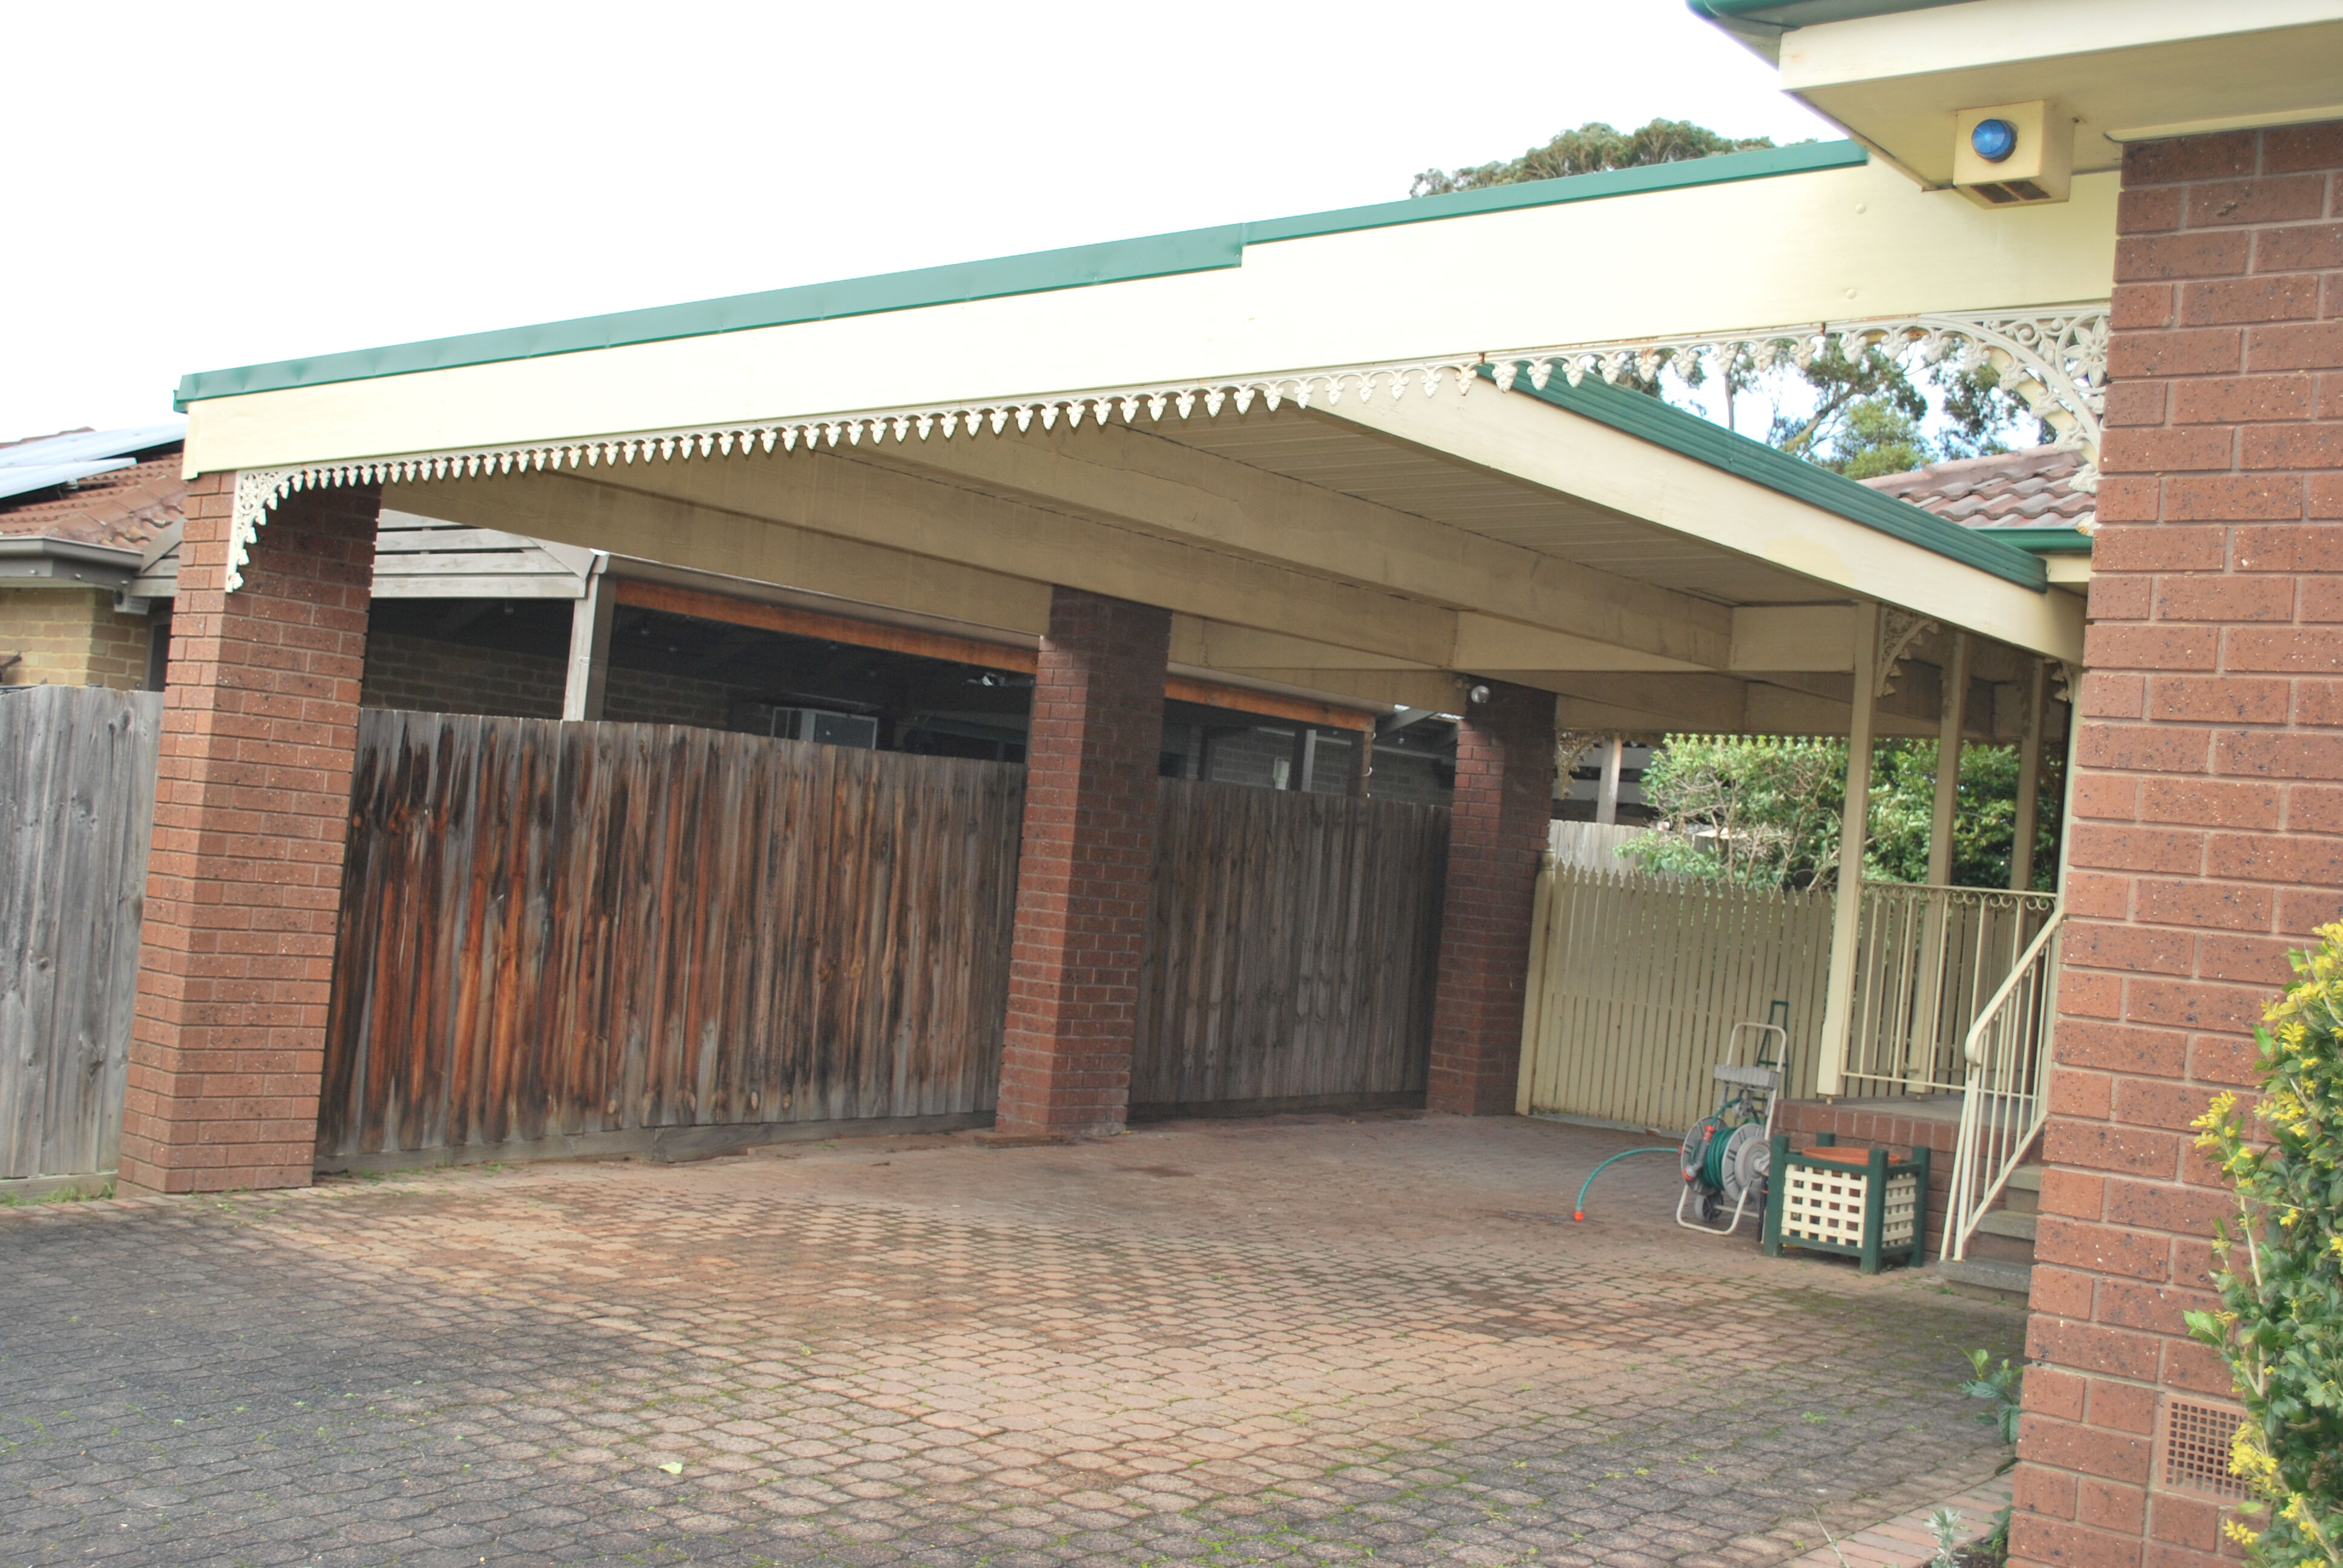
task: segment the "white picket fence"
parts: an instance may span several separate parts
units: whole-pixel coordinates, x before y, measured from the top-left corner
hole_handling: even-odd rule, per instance
[[[1813,1093],[1828,964],[1833,903],[1829,893],[1758,890],[1668,877],[1554,864],[1541,878],[1529,982],[1518,1107],[1523,1113],[1560,1115],[1627,1126],[1681,1130],[1715,1108],[1711,1067],[1723,1060],[1734,1024],[1764,1020],[1784,1001],[1790,1040],[1788,1094]]]
[[[1649,830],[1636,825],[1606,825],[1591,822],[1556,819],[1549,827],[1549,856],[1555,864],[1593,871],[1621,871],[1634,869],[1633,863],[1623,859],[1618,852],[1622,846]]]
[[[1554,855],[1542,877],[1534,921],[1517,1105],[1523,1113],[1561,1115],[1628,1126],[1680,1130],[1715,1108],[1711,1068],[1723,1060],[1735,1023],[1783,1021],[1789,1036],[1788,1096],[1815,1093],[1830,956],[1833,894],[1748,888],[1624,869],[1624,861]],[[2056,905],[2049,895],[1870,882],[1863,887],[1845,1091],[1860,1097],[1958,1093],[1971,1081],[1962,1046]]]

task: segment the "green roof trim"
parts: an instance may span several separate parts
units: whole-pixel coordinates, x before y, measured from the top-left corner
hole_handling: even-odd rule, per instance
[[[2050,528],[1993,527],[1976,530],[1986,537],[2005,542],[2035,555],[2087,555],[2091,554],[2094,536],[2081,529],[2068,527]]]
[[[194,401],[284,388],[335,383],[1240,266],[1246,246],[1469,216],[1861,166],[1868,156],[1857,143],[1841,141],[1808,144],[1349,208],[1301,216],[1223,226],[379,347],[186,375],[177,387],[174,407],[183,412]]]
[[[2047,572],[2037,557],[1986,531],[1969,529],[1855,481],[1796,458],[1646,394],[1626,390],[1590,377],[1574,387],[1557,371],[1542,389],[1533,387],[1525,373],[1515,377],[1513,389],[1860,524],[2027,588],[2047,591]],[[1480,374],[1493,380],[1494,367],[1483,365]]]

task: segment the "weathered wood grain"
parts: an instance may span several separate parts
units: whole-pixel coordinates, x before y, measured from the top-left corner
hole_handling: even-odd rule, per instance
[[[452,1158],[615,1146],[608,1135],[658,1130],[981,1114],[996,1091],[1023,776],[1015,766],[823,747],[693,729],[370,711],[362,716],[318,1141],[321,1169],[377,1163],[384,1155],[437,1150]]]
[[[106,1172],[116,1165],[135,993],[162,706],[161,694],[45,686],[0,695],[0,1181]]]
[[[1134,1116],[1257,1104],[1365,1103],[1421,1094],[1424,1087],[1448,813],[1439,809],[1352,798],[1167,779],[1160,783],[1156,862],[1148,943],[1142,966],[1131,1099]]]

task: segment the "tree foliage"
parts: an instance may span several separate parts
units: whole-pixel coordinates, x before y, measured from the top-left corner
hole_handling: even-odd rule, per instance
[[[2247,1413],[2232,1442],[2232,1467],[2263,1506],[2259,1532],[2236,1521],[2227,1527],[2255,1563],[2275,1568],[2343,1564],[2343,923],[2320,928],[2318,950],[2294,959],[2298,978],[2258,1028],[2259,1101],[2249,1122],[2233,1094],[2222,1093],[2197,1123],[2199,1146],[2217,1157],[2239,1204],[2236,1235],[2221,1225],[2215,1248],[2220,1310],[2186,1313],[2189,1332],[2227,1361]]]
[[[1846,753],[1842,740],[1674,736],[1654,755],[1642,779],[1645,799],[1662,818],[1654,830],[1630,841],[1620,852],[1647,869],[1747,884],[1802,887],[1835,884]],[[1864,874],[1868,880],[1925,881],[1934,811],[1936,742],[1889,739],[1874,748]],[[1966,745],[1956,787],[1952,881],[1958,886],[2006,887],[2021,769],[2016,748]],[[2056,809],[2038,812],[2031,885],[2044,888],[2056,871]],[[2055,802],[2061,792],[2056,768],[2045,764],[2037,799]]]
[[[1543,146],[1528,149],[1519,157],[1451,170],[1428,169],[1413,177],[1410,196],[1419,197],[1518,183],[1695,159],[1725,153],[1772,147],[1775,145],[1769,137],[1733,138],[1686,122],[1655,118],[1638,129],[1624,133],[1603,122],[1590,122],[1574,130],[1564,130]]]

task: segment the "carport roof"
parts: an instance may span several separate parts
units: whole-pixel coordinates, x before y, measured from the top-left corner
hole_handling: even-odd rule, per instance
[[[1200,272],[1242,266],[1247,246],[1514,210],[1862,166],[1868,156],[1857,143],[1843,140],[1754,151],[1140,237],[219,370],[189,373],[178,384],[175,407],[207,398],[392,376]]]

